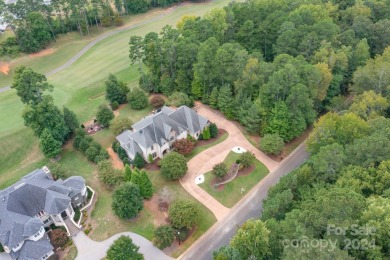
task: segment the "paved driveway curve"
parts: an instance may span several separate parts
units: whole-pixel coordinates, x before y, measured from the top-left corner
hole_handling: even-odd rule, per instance
[[[198,108],[198,113],[207,118],[212,122],[216,123],[218,127],[226,130],[229,134],[228,138],[224,141],[200,153],[188,162],[188,172],[180,181],[181,185],[194,197],[212,211],[218,220],[223,219],[228,213],[230,209],[224,206],[205,191],[198,186],[195,182],[196,177],[207,172],[212,170],[213,166],[218,163],[223,161],[224,159],[233,147],[239,146],[254,153],[257,159],[263,163],[268,168],[270,172],[278,167],[279,163],[273,160],[260,151],[249,142],[235,124],[223,117],[220,112],[215,111],[200,103],[197,103]]]
[[[153,245],[150,241],[139,235],[131,232],[125,232],[117,234],[101,242],[97,242],[91,239],[86,235],[82,232],[79,232],[76,237],[73,237],[73,241],[77,248],[78,253],[76,259],[77,260],[84,260],[88,259],[93,260],[98,260],[104,258],[108,249],[113,242],[115,240],[122,235],[125,235],[130,237],[136,245],[140,247],[139,252],[143,254],[146,260],[170,260],[174,259],[166,255],[159,249]]]

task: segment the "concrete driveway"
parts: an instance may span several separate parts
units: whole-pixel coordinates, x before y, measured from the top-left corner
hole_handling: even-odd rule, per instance
[[[188,162],[188,172],[180,181],[181,185],[194,197],[209,209],[211,210],[218,220],[224,219],[228,213],[230,209],[224,206],[196,184],[195,179],[200,175],[212,170],[213,166],[218,163],[223,161],[227,155],[234,147],[239,146],[253,153],[259,161],[263,163],[268,169],[271,172],[279,166],[279,163],[273,160],[253,146],[245,137],[235,124],[223,117],[220,112],[211,109],[197,102],[198,114],[199,114],[207,118],[212,122],[216,123],[218,127],[226,130],[229,134],[228,138],[224,141],[200,153]]]
[[[146,260],[170,260],[174,259],[166,255],[159,249],[153,245],[150,241],[139,235],[131,232],[125,232],[117,234],[101,242],[97,242],[91,239],[86,235],[82,232],[79,232],[76,237],[73,237],[73,241],[77,248],[78,252],[76,260],[99,260],[105,257],[106,253],[110,246],[116,239],[122,235],[125,235],[130,237],[136,245],[140,247],[139,252],[143,254]]]

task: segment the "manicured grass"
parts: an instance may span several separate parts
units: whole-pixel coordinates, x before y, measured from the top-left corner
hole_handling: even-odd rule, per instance
[[[268,174],[268,170],[260,161],[256,160],[255,164],[255,168],[253,172],[246,176],[242,176],[238,177],[234,180],[224,185],[223,191],[219,191],[210,185],[211,181],[216,177],[210,172],[204,174],[205,178],[205,182],[199,185],[203,189],[225,206],[231,208],[248,192],[262,179]],[[224,161],[229,168],[239,157],[241,155],[231,151],[227,156]],[[242,193],[242,188],[244,190]]]
[[[225,133],[213,142],[206,145],[200,146],[195,148],[191,153],[186,156],[186,158],[188,161],[190,160],[198,154],[207,149],[220,143],[224,141],[228,138],[229,134],[227,132]]]
[[[114,215],[111,209],[112,198],[111,197],[111,192],[100,186],[97,188],[98,200],[92,213],[92,218],[95,222],[96,226],[91,234],[91,238],[97,240],[103,240],[119,232],[130,231],[140,234],[151,241],[153,238],[153,233],[155,226],[153,222],[153,213],[146,209],[144,209],[136,219],[127,221],[121,220]],[[156,194],[166,185],[173,196],[173,199],[189,199],[194,201],[199,205],[201,213],[200,222],[196,230],[192,236],[184,242],[180,248],[175,254],[176,256],[181,254],[187,248],[209,228],[216,222],[214,215],[204,206],[196,200],[188,193],[184,190],[178,182],[168,182],[163,179],[159,172],[147,172],[154,186]]]
[[[75,245],[72,245],[69,250],[67,254],[64,258],[64,260],[72,260],[76,259],[78,251],[77,253],[77,249]]]

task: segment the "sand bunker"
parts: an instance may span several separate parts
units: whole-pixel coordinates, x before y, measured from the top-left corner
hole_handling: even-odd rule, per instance
[[[1,63],[0,61],[0,73],[7,75],[9,74],[10,67],[9,64],[5,63]]]

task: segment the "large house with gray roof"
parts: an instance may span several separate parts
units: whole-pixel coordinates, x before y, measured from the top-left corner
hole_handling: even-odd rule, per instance
[[[121,146],[126,152],[130,160],[133,160],[136,154],[139,153],[147,162],[150,154],[153,159],[159,158],[163,158],[164,154],[171,150],[174,142],[180,139],[185,138],[189,135],[196,139],[197,139],[202,132],[209,123],[208,119],[198,114],[192,109],[186,106],[182,106],[175,110],[165,106],[160,111],[146,117],[142,120],[132,125],[133,130],[127,130],[116,137]]]
[[[75,213],[73,208],[83,205],[87,197],[87,189],[84,178],[77,176],[73,176],[65,180],[60,179],[54,180],[49,169],[45,166],[30,173],[13,185],[3,190],[0,190],[0,242],[6,252],[10,255],[12,259],[26,260],[39,259],[46,259],[53,254],[53,248],[44,229],[52,224],[65,227],[69,236],[71,225],[77,226],[73,219]]]

